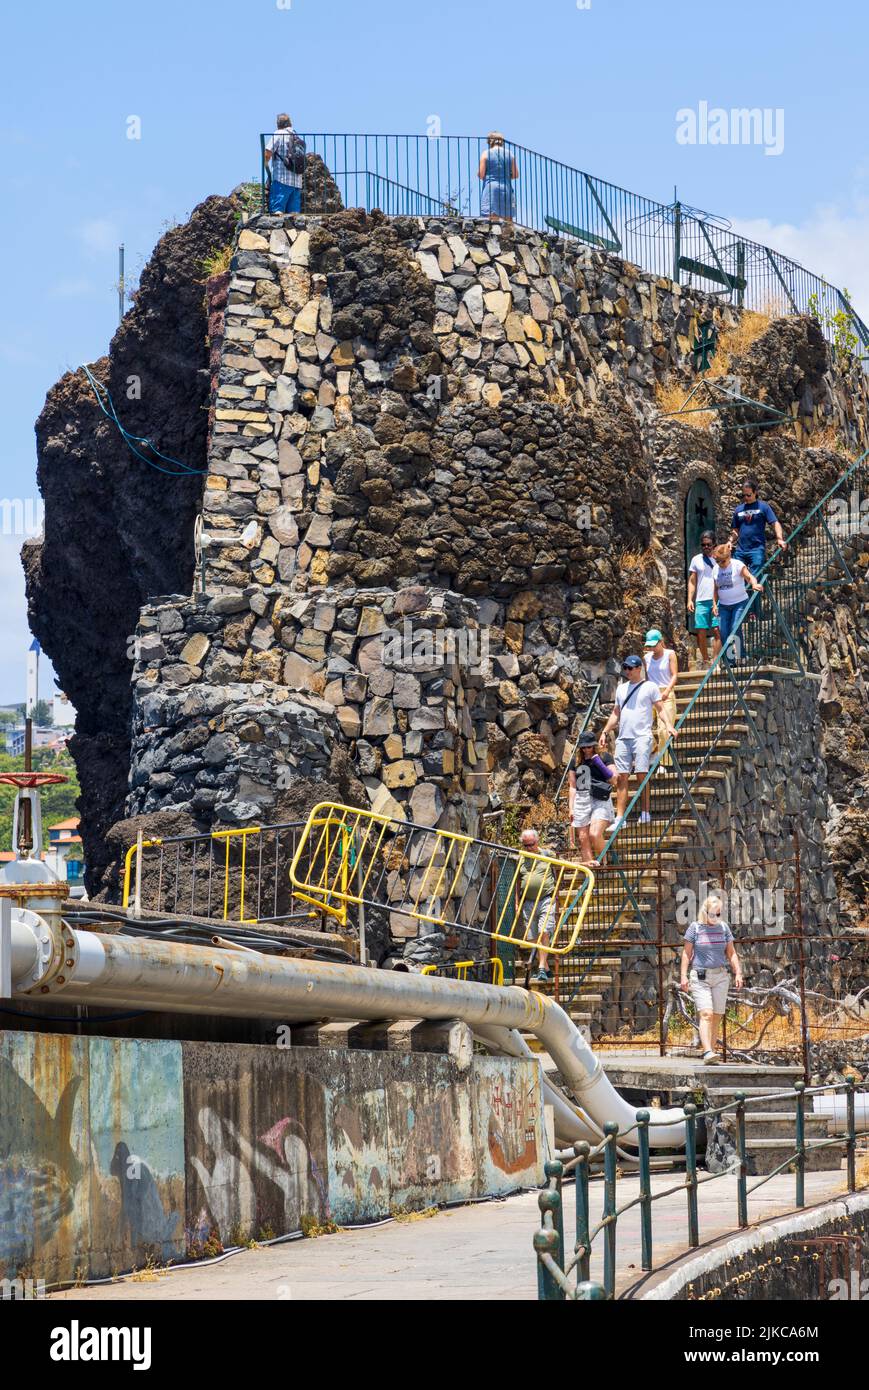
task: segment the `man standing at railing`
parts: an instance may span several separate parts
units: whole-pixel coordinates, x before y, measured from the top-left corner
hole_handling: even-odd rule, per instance
[[[784,550],[787,544],[784,538],[782,527],[772,507],[766,502],[759,499],[758,484],[754,478],[745,479],[742,488],[743,503],[734,510],[731,523],[731,540],[734,545],[734,559],[741,562],[755,575],[759,573],[766,560],[766,529],[768,524],[772,525],[779,547]]]
[[[276,130],[265,147],[264,156],[270,177],[269,192],[269,211],[273,213],[298,212],[302,210],[302,191],[304,179],[306,152],[305,141],[294,132],[291,119],[285,112],[276,116]]]
[[[631,773],[645,774],[649,771],[653,742],[653,721],[656,714],[667,738],[675,738],[676,732],[663,701],[658,685],[648,679],[643,659],[636,655],[628,655],[622,664],[623,681],[617,687],[614,709],[599,737],[599,747],[605,751],[610,730],[617,729],[615,752],[617,818],[612,829],[616,832],[623,825],[628,802],[629,780]],[[640,821],[642,825],[650,822],[649,786],[643,788]]]

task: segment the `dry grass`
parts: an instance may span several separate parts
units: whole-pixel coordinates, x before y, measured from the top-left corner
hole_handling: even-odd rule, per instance
[[[138,1283],[154,1282],[168,1275],[169,1271],[165,1266],[158,1266],[153,1257],[150,1255],[143,1269],[135,1270],[129,1277],[129,1282]]]
[[[797,1049],[801,1048],[801,1031],[799,1014],[793,1009],[788,1016],[779,1015],[774,1008],[753,1011],[737,1006],[735,1012],[727,1010],[727,1047],[746,1052],[758,1047],[775,1050],[788,1048]],[[850,1016],[843,1006],[832,1005],[822,1012],[810,1004],[806,1009],[810,1041],[816,1042],[851,1042],[865,1039],[869,1030],[869,1018]],[[659,1040],[656,1026],[644,1032],[635,1033],[627,1027],[618,1035],[609,1036],[623,1044],[628,1037],[639,1046],[655,1046]],[[678,1026],[681,1020],[671,1021],[669,1039],[671,1045],[687,1044],[691,1031],[689,1025]],[[605,1047],[607,1038],[597,1038],[596,1045]]]
[[[303,1235],[307,1238],[317,1238],[321,1236],[339,1233],[342,1229],[339,1225],[332,1221],[319,1222],[313,1215],[303,1214],[300,1220],[300,1225]]]
[[[230,268],[230,264],[232,256],[232,245],[228,243],[226,246],[214,250],[202,260],[201,265],[204,279],[227,272]]]
[[[729,374],[734,360],[744,355],[750,348],[769,328],[771,319],[765,314],[744,310],[738,324],[720,335],[715,353],[706,376],[711,379]]]
[[[804,447],[815,449],[827,449],[845,458],[854,461],[858,455],[854,446],[846,440],[840,429],[829,423],[819,427],[815,427],[810,430],[808,439],[804,442]]]
[[[397,1208],[392,1210],[390,1213],[396,1223],[410,1223],[430,1219],[438,1215],[439,1210],[435,1205],[421,1210],[410,1211]]]
[[[772,315],[745,310],[736,326],[720,334],[715,352],[708,369],[699,380],[712,380],[728,375],[731,371],[734,360],[744,355],[769,327]],[[656,388],[656,397],[659,408],[665,414],[673,414],[680,411],[685,404],[689,393],[679,383],[659,384]],[[698,409],[695,413],[687,414],[683,417],[683,423],[708,431],[719,413],[715,411],[702,411]],[[688,408],[692,409],[695,403],[703,403],[695,398]]]

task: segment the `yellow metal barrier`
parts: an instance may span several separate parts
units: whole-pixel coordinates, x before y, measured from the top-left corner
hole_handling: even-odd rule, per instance
[[[280,837],[288,833],[294,836],[303,828],[300,822],[279,825],[232,827],[192,836],[156,837],[142,841],[141,849],[159,849],[157,861],[151,868],[149,901],[144,908],[153,911],[173,910],[182,897],[193,899],[193,888],[179,892],[179,867],[203,884],[200,903],[186,902],[187,910],[196,915],[251,925],[281,919],[261,915],[260,897],[270,891],[263,888],[263,858],[266,838],[270,836],[268,853],[274,862],[266,865],[276,891],[281,850]],[[134,881],[138,843],[133,843],[125,853],[123,877],[123,907],[129,910],[135,896]],[[346,923],[348,909],[345,901],[331,907],[318,898],[304,896],[304,901],[316,909],[305,915],[314,917],[326,912]],[[241,839],[240,862],[231,863],[232,843]],[[349,878],[349,859],[343,866],[340,887],[346,888]],[[258,861],[247,847],[250,837],[257,837]],[[337,821],[330,834],[346,838],[346,834]],[[256,901],[256,915],[252,915],[245,902],[253,897]],[[280,866],[280,881],[286,886],[286,863]],[[334,845],[327,840],[329,855],[333,855]],[[226,846],[222,854],[218,846],[222,840]],[[204,864],[198,857],[203,850]]]
[[[420,973],[424,975],[436,975],[440,970],[447,971],[456,970],[457,979],[468,979],[468,970],[473,968],[476,962],[472,961],[446,963],[444,966],[430,965],[423,967]],[[489,962],[493,966],[491,983],[499,986],[503,985],[504,979],[503,963],[499,957],[492,957]]]
[[[366,904],[439,926],[479,932],[520,948],[552,955],[567,955],[573,947],[583,924],[595,879],[587,866],[520,849],[513,849],[441,829],[428,828],[345,805],[325,802],[313,807],[289,869],[294,893],[334,916],[341,914],[337,904]]]

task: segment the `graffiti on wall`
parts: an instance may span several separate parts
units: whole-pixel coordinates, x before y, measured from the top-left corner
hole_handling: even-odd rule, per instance
[[[183,1145],[180,1046],[174,1043],[141,1044],[134,1041],[25,1033],[0,1034],[0,1277],[33,1276],[48,1285],[75,1279],[84,1272],[95,1278],[139,1266],[151,1258],[164,1262],[182,1253]]]
[[[86,1169],[71,1144],[73,1109],[83,1078],[78,1074],[67,1079],[62,1093],[50,1110],[7,1057],[0,1056],[0,1257],[0,1274],[12,1276],[29,1262],[34,1246],[43,1247],[52,1242],[62,1223],[74,1210],[76,1191]]]

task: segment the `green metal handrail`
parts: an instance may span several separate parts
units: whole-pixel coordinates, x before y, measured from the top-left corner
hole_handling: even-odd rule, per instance
[[[594,688],[590,701],[578,732],[570,755],[566,763],[556,791],[554,800],[556,807],[569,772],[575,758],[580,738],[587,730],[599,703],[604,683],[600,682]]]
[[[347,133],[304,133],[307,152],[323,161],[345,207],[379,208],[390,215],[512,218],[517,224],[597,253],[611,253],[656,275],[693,285],[699,292],[767,313],[772,303],[784,313],[817,313],[826,337],[835,344],[838,336],[832,313],[844,314],[862,349],[869,347],[869,331],[843,292],[788,257],[733,233],[727,220],[677,202],[665,205],[507,140],[503,155],[517,176],[498,185],[493,198],[491,181],[479,179],[480,158],[489,151],[486,137]],[[319,169],[312,164],[303,175],[302,210],[311,213],[335,211]],[[264,152],[271,134],[260,134],[261,208],[268,210],[269,171]]]
[[[537,1258],[539,1299],[555,1301],[611,1300],[615,1297],[618,1219],[637,1206],[641,1208],[641,1268],[646,1273],[654,1268],[653,1204],[684,1190],[687,1202],[687,1249],[700,1245],[699,1187],[737,1172],[737,1230],[749,1225],[748,1197],[791,1165],[795,1174],[795,1209],[804,1208],[806,1156],[809,1147],[815,1150],[845,1143],[848,1193],[857,1191],[856,1152],[855,1081],[850,1077],[845,1083],[808,1087],[800,1080],[791,1088],[749,1099],[740,1091],[732,1102],[701,1112],[705,1121],[733,1112],[736,1120],[736,1163],[720,1173],[698,1176],[696,1132],[698,1109],[693,1103],[684,1105],[686,1132],[684,1181],[652,1193],[649,1130],[655,1124],[649,1109],[637,1110],[635,1124],[624,1131],[613,1121],[603,1125],[604,1139],[594,1147],[584,1140],[573,1145],[573,1153],[546,1162],[544,1169],[546,1183],[537,1200],[542,1222],[532,1241]],[[771,1100],[796,1098],[793,1150],[773,1171],[748,1185],[745,1119],[747,1106],[767,1106]],[[846,1118],[844,1131],[807,1144],[805,1129],[806,1097],[845,1090]],[[620,1206],[617,1201],[617,1145],[636,1129],[640,1192]],[[562,1192],[564,1177],[575,1175],[575,1243],[570,1258],[566,1258]],[[592,1161],[603,1157],[604,1196],[601,1220],[593,1228],[590,1223],[589,1170]],[[590,1259],[594,1240],[604,1237],[604,1266],[602,1283],[590,1281]]]

